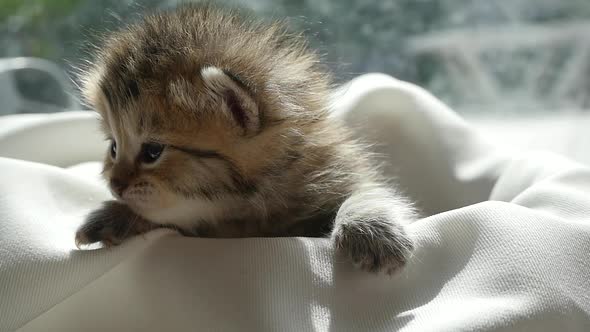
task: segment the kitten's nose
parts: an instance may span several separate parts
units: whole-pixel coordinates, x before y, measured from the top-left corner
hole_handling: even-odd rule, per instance
[[[128,182],[118,178],[111,178],[110,183],[112,189],[120,196],[122,196],[123,191],[127,188],[129,183]]]

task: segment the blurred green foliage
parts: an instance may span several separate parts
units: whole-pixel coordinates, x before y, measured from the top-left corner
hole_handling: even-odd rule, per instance
[[[19,52],[25,55],[41,57],[53,59],[62,54],[57,49],[61,47],[54,42],[60,36],[55,33],[54,27],[69,16],[73,14],[82,1],[80,0],[3,0],[0,9],[0,21],[3,22],[2,29],[4,36],[17,36],[20,45],[5,45],[6,53]]]
[[[16,14],[26,16],[30,16],[35,18],[35,20],[44,20],[63,16],[69,14],[82,0],[2,0],[0,8],[0,19],[5,19]]]

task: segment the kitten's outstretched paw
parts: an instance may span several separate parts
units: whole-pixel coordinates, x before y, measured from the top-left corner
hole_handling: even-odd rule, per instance
[[[362,220],[356,221],[352,221],[337,223],[332,236],[336,250],[348,256],[354,264],[363,270],[371,272],[384,272],[390,275],[401,269],[406,263],[411,255],[413,248],[413,243],[406,233],[402,226],[398,225],[386,220],[382,221],[378,220]]]
[[[109,247],[121,244],[125,238],[125,237],[118,233],[111,223],[96,222],[93,220],[89,219],[76,231],[75,240],[76,247],[81,248],[81,246],[99,242],[103,244],[104,247]]]
[[[135,214],[124,204],[114,201],[109,201],[104,203],[102,207],[90,213],[87,217],[85,222],[76,232],[75,239],[75,243],[78,248],[84,245],[100,242],[106,247],[118,245],[128,238],[148,231],[153,228],[151,224]]]

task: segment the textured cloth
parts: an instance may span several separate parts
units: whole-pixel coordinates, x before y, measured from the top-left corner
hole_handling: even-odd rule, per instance
[[[110,196],[99,176],[99,161],[107,147],[98,132],[95,115],[86,112],[0,117],[0,157],[0,198],[0,331],[175,330],[276,331],[590,331],[590,170],[556,155],[515,151],[489,143],[442,103],[418,87],[383,75],[362,75],[337,93],[335,100],[336,116],[344,117],[382,156],[386,173],[395,178],[425,216],[408,227],[416,242],[416,251],[405,271],[392,277],[365,273],[355,270],[346,259],[334,255],[328,239],[290,238],[211,239],[187,238],[163,229],[133,239],[113,249],[77,250],[74,244],[74,231],[88,212]]]

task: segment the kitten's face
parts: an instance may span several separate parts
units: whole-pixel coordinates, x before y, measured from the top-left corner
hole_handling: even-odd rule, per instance
[[[103,118],[103,128],[110,141],[104,164],[104,175],[114,196],[125,202],[137,213],[154,222],[181,226],[193,223],[198,219],[215,220],[241,198],[256,191],[258,172],[278,148],[277,141],[270,138],[278,136],[272,129],[251,135],[244,134],[257,129],[257,119],[252,118],[255,106],[252,100],[242,101],[231,100],[230,104],[216,97],[208,98],[212,93],[196,93],[190,98],[201,98],[190,105],[179,103],[169,103],[161,97],[140,92],[133,101],[127,103],[125,107],[115,108],[104,96],[97,106]],[[227,80],[226,86],[237,87]],[[180,96],[181,101],[186,101],[187,96]]]
[[[223,213],[229,218],[240,219],[267,213],[269,203],[283,206],[280,194],[273,184],[289,179],[286,170],[303,155],[308,130],[325,117],[329,82],[313,52],[308,52],[304,40],[288,32],[282,24],[263,24],[257,20],[241,19],[239,13],[226,13],[208,6],[150,15],[108,36],[96,54],[95,60],[82,75],[84,99],[102,115],[104,132],[112,141],[105,158],[104,174],[115,196],[124,201],[136,212],[154,223],[181,224],[195,224],[200,218],[212,223]],[[292,171],[294,177],[301,179],[305,175]]]

